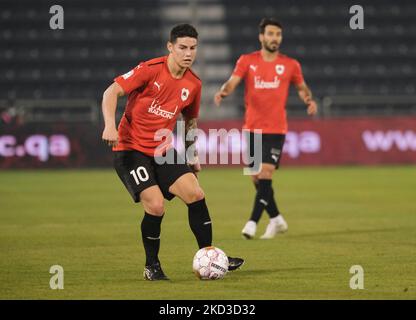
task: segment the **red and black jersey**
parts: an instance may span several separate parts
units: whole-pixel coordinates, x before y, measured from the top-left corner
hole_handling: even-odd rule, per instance
[[[250,131],[257,129],[262,129],[264,133],[284,134],[287,132],[286,103],[290,85],[292,83],[299,86],[304,81],[300,65],[298,61],[289,57],[279,53],[274,61],[265,61],[262,56],[260,50],[253,53],[242,55],[237,62],[233,74],[245,80],[245,103],[246,111],[244,128]]]
[[[181,79],[177,79],[172,76],[167,65],[167,55],[141,63],[129,72],[114,79],[123,89],[128,96],[126,108],[118,128],[119,142],[117,146],[113,148],[114,151],[131,150],[137,150],[154,157],[157,147],[159,151],[162,143],[165,150],[171,147],[171,142],[161,140],[157,133],[165,135],[164,128],[171,131],[175,128],[176,121],[180,113],[189,118],[197,118],[199,111],[202,85],[200,79],[188,68]]]

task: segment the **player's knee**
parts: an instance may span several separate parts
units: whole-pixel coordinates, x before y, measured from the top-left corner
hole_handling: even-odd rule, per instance
[[[164,203],[163,198],[159,199],[153,199],[149,200],[144,203],[143,204],[146,211],[148,213],[152,215],[161,216],[164,214]]]
[[[258,178],[259,179],[272,179],[273,174],[274,172],[274,168],[263,168],[261,172],[259,173]]]
[[[189,193],[189,201],[187,202],[191,203],[199,201],[205,198],[205,195],[203,190],[199,186],[195,188]]]

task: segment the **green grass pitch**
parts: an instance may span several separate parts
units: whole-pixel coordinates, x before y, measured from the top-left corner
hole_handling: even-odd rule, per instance
[[[289,232],[271,240],[242,240],[240,232],[251,210],[254,192],[248,176],[242,176],[242,169],[205,169],[200,175],[200,182],[205,191],[213,222],[214,244],[230,255],[245,257],[246,263],[242,269],[228,274],[222,281],[199,281],[192,272],[192,258],[198,247],[188,225],[186,207],[179,199],[166,203],[166,214],[163,222],[160,257],[166,274],[172,279],[168,282],[147,282],[142,279],[144,255],[139,235],[139,227],[142,215],[141,206],[133,203],[113,170],[47,171],[0,171],[0,299],[416,299],[416,166],[397,167],[282,168],[275,176],[274,184],[280,208],[289,225]],[[49,268],[53,265],[61,265],[64,269],[64,290],[51,290]],[[352,275],[349,271],[352,265],[361,265],[364,270],[364,290],[352,290],[349,285]],[[259,226],[258,236],[264,231],[267,221],[265,214]]]

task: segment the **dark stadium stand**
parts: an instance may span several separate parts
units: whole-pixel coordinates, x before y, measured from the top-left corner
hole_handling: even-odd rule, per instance
[[[17,1],[1,0],[0,40],[2,49],[0,53],[0,80],[1,86],[0,99],[33,98],[98,98],[114,76],[126,72],[140,60],[152,57],[160,53],[160,30],[157,1],[141,1],[139,6],[136,1],[83,1],[75,0],[58,2],[64,7],[64,30],[50,30],[49,25],[49,7],[54,4],[49,1]]]
[[[243,0],[238,2],[226,1],[229,32],[229,39],[232,45],[234,59],[238,58],[239,54],[258,49],[257,26],[261,17],[275,17],[281,21],[284,27],[284,41],[282,47],[283,52],[300,60],[306,77],[313,88],[320,96],[339,94],[416,94],[415,64],[416,48],[416,26],[413,21],[416,10],[416,1],[360,1],[364,9],[365,17],[365,30],[351,30],[349,26],[350,17],[349,4],[345,1],[309,1],[305,0],[291,1],[275,1],[257,0],[254,7],[253,1]]]
[[[318,98],[340,95],[365,96],[416,96],[416,26],[413,19],[416,15],[416,2],[412,0],[399,0],[360,1],[365,11],[365,30],[353,30],[349,29],[349,4],[344,1],[309,0],[288,1],[245,0],[233,1],[173,1],[129,0],[115,1],[101,0],[83,1],[79,0],[59,1],[65,11],[65,30],[53,30],[49,29],[49,7],[55,3],[43,0],[1,0],[0,5],[0,100],[35,99],[96,99],[98,103],[105,88],[114,76],[127,71],[139,61],[163,54],[165,50],[163,44],[167,38],[165,26],[173,20],[165,20],[160,11],[169,5],[196,6],[199,15],[181,14],[178,21],[188,20],[202,29],[216,19],[215,15],[225,11],[215,28],[202,32],[200,52],[205,58],[200,67],[206,89],[204,101],[208,101],[214,91],[226,78],[239,55],[259,48],[257,26],[261,17],[270,16],[278,18],[284,26],[283,52],[298,59],[302,64],[305,77]],[[216,4],[214,10],[208,11],[206,6]],[[180,8],[175,14],[185,13]],[[203,10],[198,10],[198,6],[205,6]],[[219,37],[222,31],[224,38]]]

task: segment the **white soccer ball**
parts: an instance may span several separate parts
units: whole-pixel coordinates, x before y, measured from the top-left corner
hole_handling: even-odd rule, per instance
[[[214,280],[223,278],[228,271],[228,266],[229,264],[227,255],[220,249],[212,246],[200,249],[195,255],[193,261],[193,270],[196,275],[199,279],[206,280]]]

